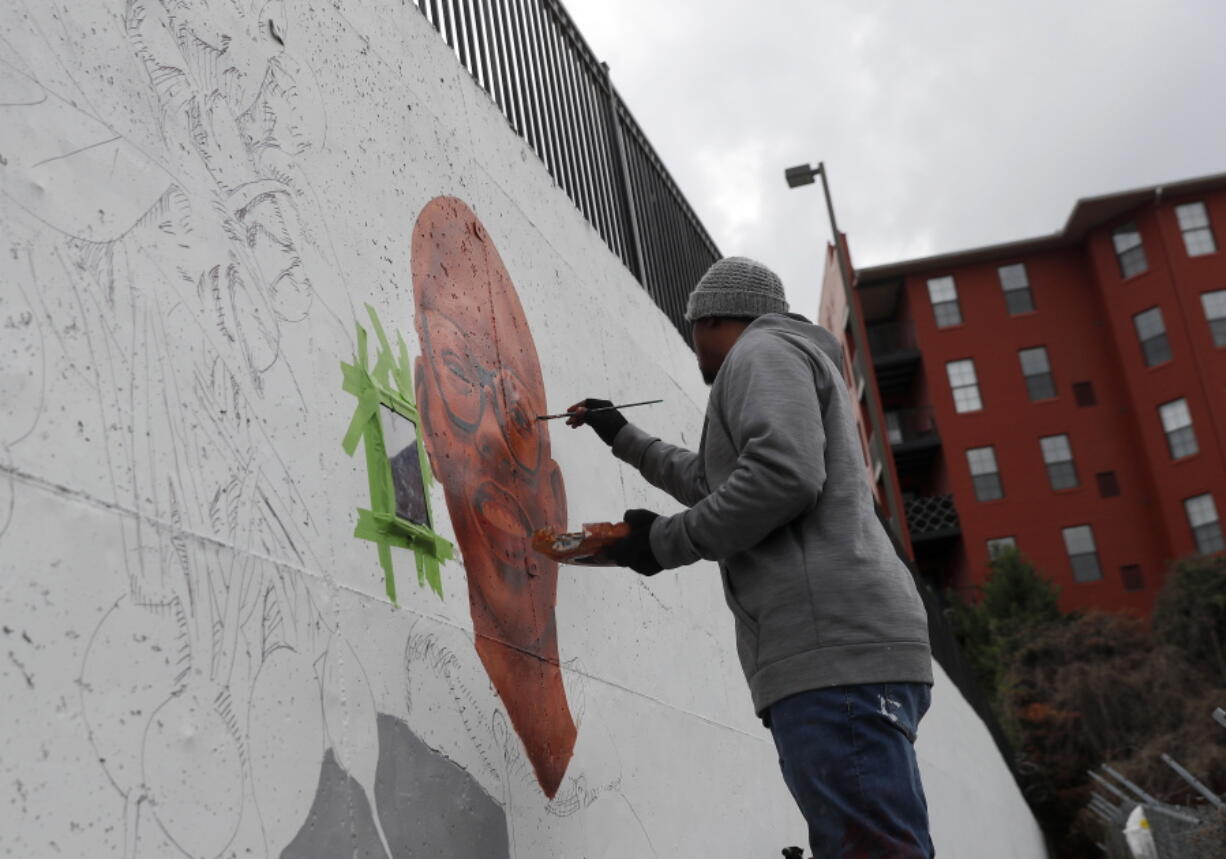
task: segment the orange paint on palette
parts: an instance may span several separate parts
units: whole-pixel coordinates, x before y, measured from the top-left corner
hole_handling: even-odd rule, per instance
[[[559,663],[555,613],[558,564],[533,552],[530,538],[539,528],[564,529],[566,522],[566,500],[562,474],[551,456],[548,426],[534,417],[543,413],[546,400],[539,359],[515,287],[490,237],[473,211],[458,198],[436,197],[420,212],[411,243],[416,324],[423,354],[416,362],[416,394],[430,464],[442,487],[466,569],[477,653],[502,701],[533,766],[542,789],[550,798],[556,793],[573,752],[577,732],[565,695]]]

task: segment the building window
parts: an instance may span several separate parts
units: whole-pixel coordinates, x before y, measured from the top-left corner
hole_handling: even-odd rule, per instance
[[[1068,435],[1063,434],[1040,438],[1040,443],[1052,490],[1076,488],[1079,484]]]
[[[1226,546],[1212,494],[1204,494],[1184,500],[1184,504],[1187,516],[1198,552],[1208,554],[1222,551]]]
[[[1201,294],[1201,301],[1215,346],[1221,347],[1226,345],[1226,290],[1218,290]]]
[[[1154,307],[1133,316],[1134,324],[1141,347],[1146,365],[1151,367],[1171,360],[1172,356],[1161,311],[1159,307]]]
[[[993,446],[967,449],[967,458],[977,499],[981,502],[996,500],[1003,497],[1003,487],[997,465]]]
[[[1095,474],[1099,492],[1101,497],[1116,497],[1120,495],[1120,491],[1117,476],[1114,471],[1108,471]]]
[[[1206,208],[1202,201],[1176,206],[1176,213],[1188,256],[1193,257],[1214,253],[1217,249]]]
[[[1024,263],[998,267],[998,273],[1004,294],[1009,315],[1014,315],[1034,311],[1035,307]]]
[[[962,323],[963,319],[961,313],[955,284],[952,276],[928,279],[928,289],[937,327],[942,328]]]
[[[1141,235],[1135,223],[1129,222],[1116,229],[1113,233],[1113,242],[1122,277],[1127,278],[1147,270],[1148,265],[1142,242]]]
[[[890,411],[885,413],[885,419],[888,442],[892,445],[900,444],[904,441],[901,423],[901,414],[897,411]]]
[[[1096,398],[1093,383],[1089,381],[1075,382],[1072,387],[1075,401],[1078,407],[1083,407],[1092,406],[1096,404]]]
[[[1086,582],[1102,579],[1092,528],[1086,524],[1063,529],[1063,537],[1075,581]]]
[[[1028,349],[1020,350],[1019,356],[1030,399],[1034,401],[1055,397],[1056,393],[1052,376],[1046,348],[1042,346]]]
[[[1144,590],[1144,581],[1140,565],[1133,564],[1120,567],[1121,578],[1125,591],[1137,591]]]
[[[1007,551],[1012,550],[1016,550],[1016,539],[1012,536],[1006,536],[987,540],[987,547],[989,560],[994,560],[1000,557]]]
[[[1198,447],[1186,399],[1181,398],[1159,406],[1160,417],[1168,443],[1172,459],[1178,459],[1198,453]]]
[[[958,413],[972,412],[983,409],[974,363],[971,358],[946,363],[947,374],[953,395],[955,408]]]

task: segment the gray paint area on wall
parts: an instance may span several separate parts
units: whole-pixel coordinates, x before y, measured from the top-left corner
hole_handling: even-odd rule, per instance
[[[0,702],[0,855],[133,859],[388,856],[572,857],[771,856],[806,832],[780,777],[772,741],[752,712],[716,567],[707,563],[647,580],[617,569],[559,567],[539,600],[517,599],[499,584],[541,576],[514,541],[544,508],[570,525],[615,520],[629,507],[675,513],[677,505],[617,462],[591,433],[507,421],[508,406],[553,413],[586,396],[665,401],[635,415],[647,432],[694,447],[708,396],[687,345],[413,5],[396,0],[317,4],[288,0],[9,0],[0,6]],[[523,462],[557,477],[528,491],[505,457],[474,456],[469,499],[450,465],[423,486],[436,532],[462,555],[441,568],[443,598],[416,580],[411,550],[392,546],[399,604],[389,603],[377,546],[354,535],[372,496],[367,457],[342,447],[356,408],[340,366],[376,352],[378,318],[398,366],[441,372],[424,391],[436,427],[452,417],[438,406],[471,405],[470,421]],[[940,671],[917,745],[938,849],[944,857],[1041,857],[1039,830],[984,727]],[[421,213],[445,196],[481,230],[450,234],[460,251],[478,241],[498,251],[497,287],[444,273],[436,285],[461,323],[495,293],[522,306],[496,312],[497,348],[453,338],[465,367],[420,342],[413,233]],[[434,457],[458,452],[418,434]],[[459,540],[456,510],[468,517],[468,540]]]
[[[401,719],[385,714],[378,715],[379,757],[374,796],[392,859],[430,859],[443,856],[466,856],[499,859],[510,856],[504,810],[464,770],[427,747]],[[281,859],[333,859],[339,856],[352,856],[356,859],[381,859],[387,855],[374,825],[371,808],[363,790],[339,765],[332,751],[327,752],[322,763],[318,787],[307,820],[294,839],[281,853]],[[405,809],[414,809],[412,816],[405,814]]]

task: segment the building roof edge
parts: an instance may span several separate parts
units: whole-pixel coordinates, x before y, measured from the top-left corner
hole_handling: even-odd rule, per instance
[[[1054,233],[1008,242],[988,245],[857,269],[855,277],[856,285],[893,279],[916,273],[970,264],[1027,252],[1052,249],[1077,243],[1094,227],[1130,211],[1149,201],[1207,190],[1226,188],[1226,172],[1077,199],[1062,229]]]

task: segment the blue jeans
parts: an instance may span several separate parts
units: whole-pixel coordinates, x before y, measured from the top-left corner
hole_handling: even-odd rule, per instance
[[[777,702],[769,708],[770,724],[785,781],[808,824],[813,859],[876,857],[892,859],[935,856],[929,833],[927,807],[913,746],[918,724],[930,705],[930,688],[924,683],[842,685],[799,693]]]

